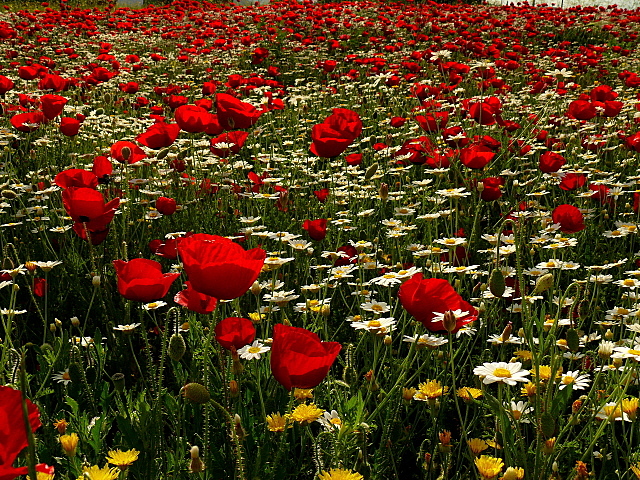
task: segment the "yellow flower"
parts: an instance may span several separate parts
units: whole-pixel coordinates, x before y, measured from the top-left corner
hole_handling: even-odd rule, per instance
[[[532,382],[529,382],[523,386],[521,390],[521,394],[524,396],[532,397],[536,395],[536,391],[537,389],[536,384]]]
[[[629,398],[622,400],[622,409],[624,413],[626,413],[630,420],[634,421],[637,415],[637,411],[639,404],[639,399],[634,397]]]
[[[53,422],[53,426],[58,430],[59,435],[64,435],[68,426],[68,421],[67,423],[66,419],[63,419]]]
[[[87,479],[88,480],[113,480],[117,479],[120,473],[119,469],[115,467],[109,468],[107,464],[102,468],[95,465],[90,467],[83,467],[83,476],[81,480]]]
[[[483,480],[490,480],[495,478],[502,470],[504,464],[502,459],[484,455],[480,457],[475,459],[474,463],[478,469],[478,471]]]
[[[475,456],[476,456],[488,448],[488,444],[484,440],[477,438],[472,438],[467,441],[469,447]]]
[[[471,401],[472,399],[476,399],[482,396],[482,390],[475,388],[467,387],[463,387],[457,390],[457,396],[461,398],[467,402]]]
[[[319,475],[319,480],[361,480],[364,478],[361,474],[344,469],[332,469],[328,471],[322,471]]]
[[[415,392],[414,399],[423,401],[436,399],[437,398],[448,392],[448,387],[442,387],[439,381],[433,380],[429,380],[428,382],[420,383],[418,387],[419,391]]]
[[[407,388],[403,387],[402,396],[404,401],[406,402],[410,402],[413,398],[417,391],[416,388],[410,387],[412,388]]]
[[[129,466],[137,460],[140,452],[134,449],[128,450],[123,452],[119,449],[115,451],[109,451],[109,455],[107,458],[108,463],[115,465],[123,470]]]
[[[300,404],[295,408],[291,414],[291,418],[295,421],[305,424],[312,422],[318,419],[324,412],[324,410],[320,409],[313,404]]]
[[[278,412],[279,413],[274,413],[266,417],[267,427],[269,431],[274,432],[283,432],[287,426],[287,417],[282,415]]]
[[[79,439],[78,435],[74,431],[74,433],[60,436],[60,441],[65,454],[70,457],[75,456]]]
[[[38,471],[36,473],[36,479],[39,480],[53,480],[54,476],[54,473],[49,474],[49,473]],[[31,478],[30,476],[26,476],[27,480],[30,480]]]
[[[295,388],[293,394],[297,401],[303,401],[306,399],[312,399],[313,397],[313,389],[305,389]]]
[[[532,358],[532,352],[527,350],[519,350],[514,352],[514,355],[523,361],[531,360]]]
[[[505,471],[504,476],[503,474],[502,480],[522,480],[524,477],[524,469],[519,467],[508,467]]]
[[[551,380],[552,374],[551,367],[547,365],[539,365],[538,369],[540,381],[545,382]],[[555,378],[558,378],[562,373],[562,366],[556,372]],[[530,371],[531,374],[535,376],[537,371],[533,367]]]
[[[632,467],[630,467],[633,472],[638,480],[640,480],[640,462],[637,463],[630,466]]]

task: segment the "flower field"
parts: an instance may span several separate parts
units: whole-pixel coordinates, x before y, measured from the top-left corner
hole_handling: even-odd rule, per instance
[[[0,247],[0,479],[184,479],[619,479],[640,479],[639,377],[640,353],[640,246],[636,240],[640,218],[640,11],[598,7],[573,8],[417,3],[320,3],[287,1],[251,6],[185,1],[135,10],[104,4],[88,9],[65,0],[55,5],[5,6],[0,15]]]

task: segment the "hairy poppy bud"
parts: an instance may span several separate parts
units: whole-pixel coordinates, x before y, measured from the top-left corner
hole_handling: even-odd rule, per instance
[[[194,382],[186,385],[181,389],[181,393],[183,397],[188,399],[197,404],[203,404],[207,403],[210,399],[210,394],[208,390],[202,385]]]
[[[186,351],[186,346],[184,338],[178,333],[175,333],[170,337],[168,349],[168,354],[171,359],[175,361],[179,361],[182,358]]]
[[[542,293],[549,289],[553,284],[554,279],[552,274],[548,273],[539,277],[536,282],[535,287],[532,294],[535,295]]]
[[[504,294],[506,287],[505,280],[504,276],[502,272],[499,268],[495,268],[492,272],[489,281],[489,289],[492,294],[496,297],[500,298]]]

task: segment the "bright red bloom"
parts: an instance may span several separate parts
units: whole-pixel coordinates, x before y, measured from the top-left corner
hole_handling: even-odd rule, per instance
[[[83,169],[68,169],[57,174],[54,181],[59,188],[66,189],[72,187],[95,189],[98,185],[98,179],[95,174]]]
[[[13,127],[22,132],[28,133],[33,131],[37,129],[40,125],[46,121],[45,115],[40,111],[32,111],[18,114],[12,117],[10,121]]]
[[[476,320],[478,311],[461,297],[445,279],[423,278],[422,273],[417,273],[410,279],[402,284],[398,292],[398,297],[404,309],[418,321],[424,325],[426,329],[433,332],[446,331],[442,321],[433,322],[436,313],[443,314],[449,310],[454,311],[459,310],[467,313],[456,319],[456,327],[452,334],[465,325]]]
[[[43,297],[48,290],[48,286],[47,282],[45,278],[34,278],[33,281],[33,291],[35,295],[39,297]]]
[[[234,299],[246,293],[261,272],[267,252],[260,248],[245,251],[241,246],[226,238],[207,234],[197,234],[184,238],[179,242],[178,249],[186,273],[194,289],[202,293],[220,299]]]
[[[345,158],[347,164],[351,166],[356,166],[361,164],[363,158],[362,154],[357,153],[348,154]]]
[[[216,111],[220,125],[226,130],[241,129],[246,129],[256,123],[263,112],[257,109],[249,103],[240,100],[228,94],[216,94]]]
[[[51,74],[45,74],[40,80],[37,87],[41,90],[49,90],[59,92],[67,88],[67,81],[59,75]]]
[[[184,105],[179,107],[175,111],[175,118],[176,122],[182,130],[191,133],[200,133],[205,131],[209,125],[214,120],[214,116],[204,108],[194,105]]]
[[[314,388],[323,381],[341,349],[341,345],[336,342],[322,342],[316,334],[302,328],[276,324],[273,333],[273,340],[270,359],[272,372],[276,380],[287,390],[294,388]]]
[[[69,99],[58,95],[48,94],[40,97],[41,107],[44,114],[47,119],[50,120],[60,115]]]
[[[495,158],[495,154],[491,148],[482,145],[474,144],[460,150],[460,162],[469,168],[476,169],[482,169]]]
[[[66,136],[74,136],[78,134],[81,125],[80,121],[74,118],[70,117],[63,117],[60,122],[59,129],[62,134]]]
[[[491,201],[499,199],[502,195],[502,192],[500,188],[504,183],[503,179],[499,177],[488,177],[482,180],[484,187],[481,193],[482,200],[487,201]]]
[[[571,191],[583,186],[587,180],[587,176],[584,174],[568,173],[563,176],[561,181],[559,185],[560,188],[566,191]]]
[[[133,164],[147,157],[146,155],[140,147],[129,141],[118,141],[110,147],[110,156],[121,163]]]
[[[173,144],[179,135],[180,127],[177,123],[170,124],[163,122],[157,122],[149,127],[145,132],[137,136],[136,139],[139,143],[155,150],[167,147]]]
[[[316,220],[305,220],[302,226],[303,229],[307,231],[311,239],[317,241],[321,241],[326,237],[327,229],[327,219],[318,219]]]
[[[335,108],[330,116],[325,119],[322,123],[314,125],[311,132],[312,142],[310,149],[312,153],[320,157],[333,158],[341,154],[360,134],[362,130],[362,123],[358,114],[352,110],[341,108]]]
[[[242,131],[233,131],[229,132],[226,132],[210,140],[211,145],[210,149],[212,153],[221,158],[226,158],[232,154],[237,154],[240,150],[248,137],[249,133]]]
[[[395,128],[399,128],[403,126],[406,122],[406,118],[397,116],[396,117],[392,117],[390,120],[390,125]]]
[[[469,109],[469,113],[472,118],[481,125],[494,125],[500,117],[500,112],[502,106],[500,100],[496,97],[490,97],[481,102],[472,103]]]
[[[175,212],[177,208],[177,204],[175,199],[166,197],[159,197],[156,201],[156,210],[163,215],[171,215]]]
[[[539,166],[540,170],[544,173],[550,173],[557,172],[562,166],[566,164],[566,161],[564,157],[558,153],[553,151],[545,151],[540,157],[539,162]]]
[[[0,386],[0,478],[8,480],[27,473],[27,467],[13,468],[12,465],[22,450],[28,446],[28,442],[22,408],[22,395],[20,391],[6,386]],[[40,415],[37,406],[27,399],[26,401],[30,428],[34,432],[41,426]]]
[[[325,203],[331,191],[327,188],[323,188],[323,189],[316,191],[313,192],[316,197],[320,203]]]
[[[155,261],[146,259],[138,258],[127,262],[120,260],[114,260],[113,263],[118,279],[118,291],[125,298],[130,300],[148,303],[163,298],[167,293],[172,284],[180,275],[179,273],[171,273],[163,274],[161,264]]]
[[[198,292],[192,288],[191,284],[187,280],[186,284],[187,288],[177,293],[174,298],[175,302],[191,311],[202,314],[207,314],[212,312],[215,310],[217,303],[217,299],[213,297]]]
[[[219,322],[215,327],[216,340],[224,348],[228,350],[236,349],[237,350],[247,345],[252,343],[255,338],[256,332],[254,325],[249,319],[237,317],[228,317]]]
[[[0,75],[0,95],[3,95],[14,88],[14,82],[10,79],[3,75]]]
[[[415,119],[422,129],[426,131],[431,133],[438,132],[446,127],[449,117],[449,113],[445,111],[444,112],[426,113],[423,115],[417,115]]]
[[[552,213],[552,218],[553,222],[560,225],[560,231],[564,233],[575,233],[586,228],[584,222],[583,215],[577,207],[567,204],[563,204],[555,208]]]
[[[594,118],[597,114],[596,106],[591,102],[587,100],[575,100],[570,103],[566,115],[567,117],[576,119],[581,120],[589,120]]]
[[[119,198],[114,199],[105,204],[103,196],[100,192],[91,188],[77,187],[69,187],[62,192],[62,198],[64,207],[68,215],[77,223],[85,223],[89,230],[103,230],[111,221],[119,205]]]
[[[99,183],[106,183],[113,170],[113,166],[107,157],[103,156],[98,156],[94,158],[92,169],[92,171],[98,178]]]

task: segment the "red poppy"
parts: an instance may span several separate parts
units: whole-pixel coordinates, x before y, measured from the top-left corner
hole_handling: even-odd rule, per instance
[[[478,311],[461,297],[445,279],[428,278],[424,279],[422,273],[417,273],[410,279],[402,284],[398,292],[398,297],[404,309],[418,321],[422,323],[426,329],[433,332],[446,331],[442,321],[433,321],[436,313],[444,314],[445,312],[459,310],[465,314],[456,318],[456,326],[452,333],[457,331],[463,326],[476,320]]]
[[[362,123],[358,114],[352,110],[341,108],[335,108],[330,116],[325,119],[322,123],[314,125],[311,132],[312,142],[310,149],[312,153],[320,157],[331,158],[336,157],[342,153],[360,134],[362,130]]]
[[[499,199],[502,195],[502,192],[500,188],[504,183],[503,179],[499,177],[488,177],[482,180],[484,188],[482,189],[481,196],[482,200],[487,201],[491,201]]]
[[[179,107],[175,111],[175,120],[182,130],[191,133],[199,133],[204,132],[212,121],[214,116],[203,107],[194,105],[184,105]]]
[[[583,186],[587,180],[587,176],[584,174],[568,173],[563,176],[561,181],[559,185],[560,188],[566,191],[571,191]]]
[[[159,197],[156,201],[156,210],[163,215],[171,215],[175,212],[177,208],[177,204],[175,199],[166,197]]]
[[[58,95],[48,94],[40,97],[40,99],[42,110],[46,118],[50,120],[60,115],[69,99]]]
[[[469,168],[476,169],[482,169],[495,158],[495,154],[491,148],[478,144],[474,144],[460,150],[460,162]]]
[[[192,288],[190,282],[186,281],[187,288],[177,293],[174,298],[175,302],[191,311],[202,314],[207,314],[212,312],[215,310],[217,303],[217,299],[213,297],[198,292]]]
[[[155,261],[146,259],[138,258],[127,262],[120,260],[114,260],[113,264],[116,271],[118,282],[118,291],[124,298],[135,301],[146,302],[151,302],[164,297],[167,293],[172,284],[180,275],[179,273],[171,273],[163,274],[161,264]]]
[[[552,218],[553,222],[560,225],[560,231],[564,233],[575,233],[586,228],[584,222],[583,215],[577,207],[567,204],[563,204],[555,208],[552,213]]]
[[[327,188],[323,188],[323,189],[316,191],[313,192],[316,197],[320,203],[325,203],[331,191]]]
[[[346,163],[351,166],[357,166],[361,164],[362,163],[363,155],[358,153],[354,153],[347,155],[345,158]]]
[[[581,120],[589,120],[594,118],[597,114],[596,106],[591,102],[587,100],[575,100],[570,103],[566,113],[566,117]]]
[[[37,87],[41,90],[49,90],[59,92],[67,88],[67,81],[59,75],[53,74],[45,74],[40,80]]]
[[[113,167],[111,163],[107,157],[103,156],[96,156],[93,162],[92,171],[98,178],[98,183],[104,183],[108,182],[109,177],[113,171]]]
[[[95,174],[83,169],[68,169],[57,174],[54,180],[55,184],[61,188],[66,189],[72,187],[95,189],[98,185],[98,180]]]
[[[415,117],[416,122],[420,125],[421,128],[427,132],[433,133],[438,132],[446,127],[447,121],[448,123],[449,113],[445,111],[444,112],[426,113],[423,115],[419,115]]]
[[[566,164],[566,161],[564,157],[556,152],[552,151],[545,151],[540,157],[539,162],[539,166],[540,170],[544,173],[550,173],[557,172],[562,166]]]
[[[255,338],[256,332],[254,325],[249,319],[237,317],[231,317],[221,320],[215,327],[215,337],[217,342],[224,348],[228,350],[236,349],[237,350],[253,342]]]
[[[341,344],[336,342],[322,342],[316,334],[302,328],[278,324],[274,327],[270,361],[271,369],[275,379],[287,390],[294,388],[314,388],[323,381],[341,349]]]
[[[226,130],[241,129],[246,129],[256,123],[263,112],[257,109],[249,103],[240,100],[228,94],[216,94],[216,111],[220,125]]]
[[[242,131],[234,131],[230,132],[226,132],[210,140],[210,151],[220,158],[226,158],[232,154],[237,154],[240,150],[248,137],[249,133]]]
[[[27,473],[27,467],[13,468],[12,465],[22,450],[28,446],[27,432],[23,418],[22,401],[22,393],[18,390],[5,386],[0,386],[0,423],[3,432],[0,436],[0,478],[8,480]],[[31,430],[35,432],[41,425],[38,408],[30,400],[26,399],[28,419]]]
[[[143,133],[137,136],[136,139],[139,143],[155,150],[167,147],[173,144],[179,135],[180,129],[179,125],[175,123],[171,124],[163,122],[157,122],[152,125]]]
[[[0,95],[3,95],[14,88],[14,82],[10,79],[3,75],[0,75]]]
[[[37,129],[40,125],[46,121],[45,115],[40,111],[34,111],[17,114],[13,116],[10,121],[13,127],[22,132],[28,133],[33,131]]]
[[[39,297],[43,297],[48,290],[48,286],[47,282],[45,278],[34,278],[33,281],[33,291],[35,295]]]
[[[78,134],[81,124],[81,122],[75,118],[69,117],[63,117],[60,122],[59,129],[62,134],[66,136],[74,136]]]
[[[397,116],[396,117],[392,117],[390,120],[390,125],[395,128],[399,128],[403,126],[406,122],[406,118]]]
[[[261,272],[267,252],[260,248],[245,251],[241,246],[226,238],[207,234],[196,234],[181,240],[178,246],[178,251],[182,260],[185,271],[194,289],[202,293],[220,299],[234,299],[246,293]]]
[[[91,188],[79,187],[68,187],[62,193],[63,206],[73,221],[80,224],[84,223],[89,230],[103,230],[111,221],[119,205],[119,198],[114,199],[105,204],[103,194]]]
[[[500,117],[500,111],[502,106],[500,100],[496,97],[490,97],[480,102],[472,103],[469,108],[469,113],[472,118],[481,125],[494,125]]]
[[[327,219],[318,219],[316,220],[305,220],[302,226],[303,229],[307,231],[311,239],[317,241],[321,241],[326,237],[327,229]]]
[[[146,155],[140,147],[129,141],[118,141],[111,146],[110,151],[111,157],[121,163],[133,164],[147,157]]]

